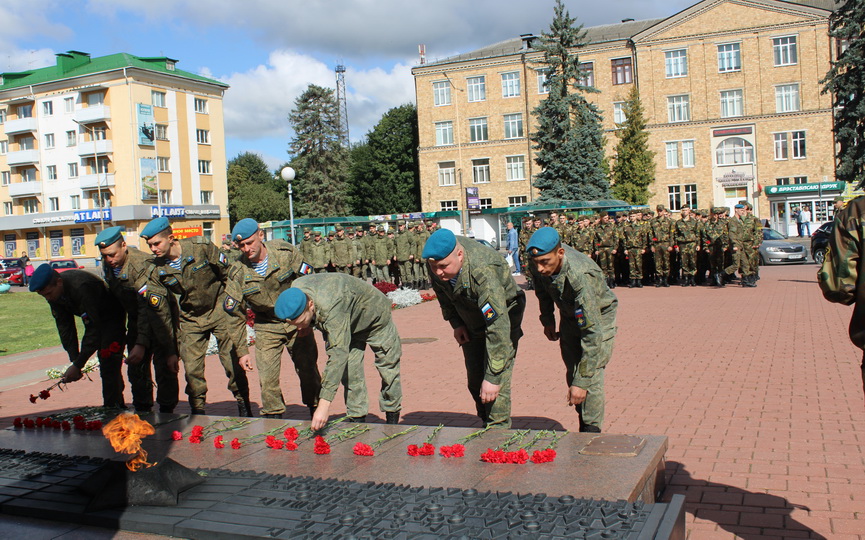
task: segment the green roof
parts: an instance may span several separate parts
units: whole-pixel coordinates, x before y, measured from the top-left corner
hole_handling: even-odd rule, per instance
[[[89,54],[77,51],[70,51],[57,54],[57,63],[53,66],[20,72],[1,73],[3,83],[0,87],[0,91],[32,85],[37,85],[53,81],[126,68],[133,68],[160,73],[228,88],[228,85],[222,82],[178,69],[169,69],[167,65],[173,65],[178,61],[167,57],[139,57],[126,53],[121,53],[99,57],[91,58]]]

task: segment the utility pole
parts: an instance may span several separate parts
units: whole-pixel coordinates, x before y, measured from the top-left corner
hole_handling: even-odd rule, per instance
[[[349,147],[349,130],[346,98],[345,75],[346,70],[344,64],[339,64],[335,67],[336,79],[336,93],[339,116],[339,135],[341,143],[345,149]]]

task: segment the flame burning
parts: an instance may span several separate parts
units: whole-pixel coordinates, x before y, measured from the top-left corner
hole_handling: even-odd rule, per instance
[[[147,462],[147,452],[141,448],[141,442],[144,437],[155,433],[154,427],[146,421],[140,419],[137,414],[125,413],[119,415],[103,427],[103,433],[117,453],[134,454],[126,463],[127,468],[134,472],[143,467],[148,467],[155,465]]]

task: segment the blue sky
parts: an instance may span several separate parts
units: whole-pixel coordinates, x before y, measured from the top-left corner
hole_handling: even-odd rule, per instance
[[[55,53],[78,49],[96,56],[125,52],[140,56],[168,56],[179,60],[178,68],[216,78],[231,85],[225,97],[227,151],[229,159],[246,150],[261,154],[272,168],[289,158],[286,149],[292,135],[286,120],[295,99],[310,83],[335,88],[334,65],[341,63],[346,66],[347,106],[352,141],[362,138],[388,109],[414,100],[414,82],[409,70],[418,63],[417,44],[424,44],[430,61],[529,33],[539,34],[548,28],[552,16],[554,0],[242,0],[1,0],[0,5],[0,71],[16,71],[53,65]],[[624,18],[644,19],[670,16],[697,0],[565,0],[566,7],[586,26],[614,23]]]

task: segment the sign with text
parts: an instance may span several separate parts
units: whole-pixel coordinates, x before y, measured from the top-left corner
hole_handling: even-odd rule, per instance
[[[140,103],[137,103],[137,110],[138,132],[138,145],[155,146],[155,125],[152,105]]]
[[[101,220],[108,221],[112,221],[112,212],[110,208],[104,209],[97,209],[78,211],[74,212],[74,219],[75,223],[98,222]]]
[[[466,206],[468,209],[470,214],[475,214],[480,212],[480,208],[479,189],[476,187],[465,187],[466,193]]]
[[[198,236],[203,236],[203,230],[202,226],[193,226],[189,227],[172,227],[172,232],[173,236],[177,239],[181,239]]]
[[[185,207],[181,206],[177,207],[173,206],[151,206],[151,217],[166,217],[170,218],[175,217],[186,217]]]
[[[845,187],[845,182],[825,182],[821,183],[811,183],[768,186],[764,189],[767,195],[774,195],[798,193],[808,192],[833,191],[842,191]]]

